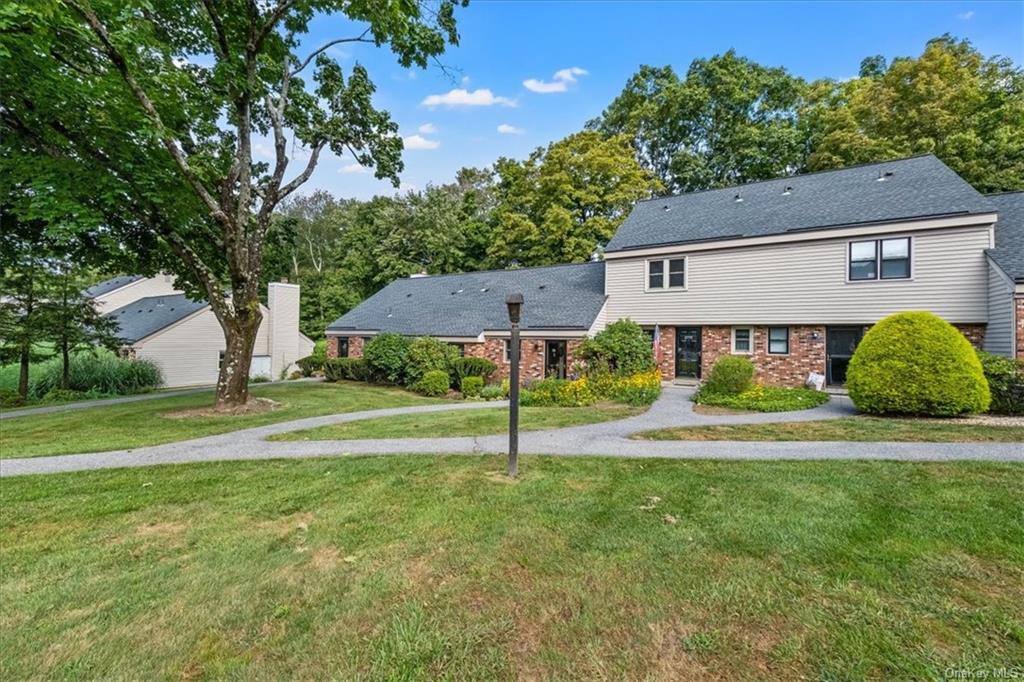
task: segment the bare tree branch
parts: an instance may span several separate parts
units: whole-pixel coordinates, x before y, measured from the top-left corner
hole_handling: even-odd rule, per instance
[[[303,60],[298,68],[291,72],[290,76],[294,76],[304,70],[315,57],[336,45],[346,43],[367,43],[374,44],[373,40],[366,39],[365,37],[369,32],[371,28],[367,27],[360,36],[353,38],[343,38],[330,41],[314,51]]]
[[[310,157],[304,170],[278,191],[277,196],[278,201],[282,200],[288,196],[309,179],[316,167],[319,155],[326,143],[322,141],[315,144],[312,149]]]

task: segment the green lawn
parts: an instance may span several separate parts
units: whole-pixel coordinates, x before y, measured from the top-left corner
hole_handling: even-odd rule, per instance
[[[269,398],[282,403],[279,409],[259,414],[180,417],[167,416],[176,411],[213,405],[213,392],[172,397],[58,413],[23,417],[0,421],[0,457],[6,458],[39,456],[115,450],[170,442],[318,415],[443,402],[437,399],[428,399],[397,388],[369,386],[361,383],[341,382],[335,384],[302,382],[269,386],[252,386],[252,396]]]
[[[442,413],[413,414],[351,422],[286,433],[271,437],[271,440],[315,440],[471,436],[507,433],[509,416],[507,407]],[[525,407],[520,410],[520,429],[527,431],[588,424],[624,418],[638,414],[645,409],[610,403],[604,403],[586,407]]]
[[[931,420],[863,417],[852,417],[830,420],[761,424],[701,426],[663,429],[636,434],[635,438],[653,440],[725,440],[748,441],[841,441],[888,442],[1024,442],[1024,427],[1000,426]]]
[[[16,478],[0,485],[0,678],[96,678],[377,679],[752,679],[933,679],[950,666],[974,669],[1005,668],[1024,661],[1024,469],[1020,465],[972,463],[643,461],[579,458],[523,458],[523,478],[513,485],[500,476],[504,461],[495,457],[396,457],[189,465]]]

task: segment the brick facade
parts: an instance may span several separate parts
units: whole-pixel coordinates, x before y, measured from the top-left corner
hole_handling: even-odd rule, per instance
[[[658,366],[663,380],[670,381],[675,378],[675,355],[676,333],[675,327],[659,327],[659,349]]]
[[[795,387],[803,386],[810,372],[825,374],[826,367],[825,326],[789,326],[789,352],[785,354],[774,354],[767,352],[768,326],[753,326],[752,353],[744,355],[753,362],[755,369],[755,381],[768,385]],[[702,331],[702,376],[707,376],[716,361],[721,357],[732,354],[732,326],[703,326]]]
[[[1019,297],[1015,299],[1016,338],[1016,358],[1024,360],[1024,297]]]
[[[976,349],[983,349],[986,325],[981,324],[953,324],[968,340]]]
[[[524,384],[544,377],[545,353],[545,339],[528,338],[520,340],[520,383]],[[495,363],[497,368],[490,380],[497,381],[508,378],[510,374],[510,364],[506,362],[504,350],[505,344],[503,338],[486,338],[483,343],[465,343],[464,348],[465,355],[485,358]],[[566,343],[566,361],[567,375],[572,372],[576,359],[577,351],[580,341],[576,339],[568,339]]]
[[[358,336],[351,336],[349,337],[343,337],[348,339],[348,353],[347,357],[357,358],[362,357],[363,346],[365,341],[364,337]],[[326,340],[327,342],[327,358],[338,358],[338,339],[341,337],[333,336],[328,336]]]

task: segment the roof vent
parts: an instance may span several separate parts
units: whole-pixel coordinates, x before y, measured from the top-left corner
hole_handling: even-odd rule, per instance
[[[878,182],[883,182],[894,175],[892,171],[886,171],[884,173],[880,171],[876,180]]]
[[[662,210],[667,212],[671,210],[671,208],[669,205],[664,205],[662,208],[664,209]]]
[[[486,287],[480,289],[480,292],[487,292],[488,290],[488,288]]]
[[[738,193],[737,193],[734,198],[735,203],[740,203],[744,201],[740,194]]]
[[[539,287],[537,288],[542,290],[546,288],[546,284],[542,284],[538,286]]]
[[[407,293],[406,296],[408,298],[412,296],[412,293]]]
[[[782,194],[783,196],[787,196],[791,195],[792,191],[793,188],[790,186],[786,186],[783,193]]]

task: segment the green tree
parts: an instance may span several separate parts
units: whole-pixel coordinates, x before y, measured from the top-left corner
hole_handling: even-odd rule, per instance
[[[636,201],[647,198],[660,189],[660,184],[636,161],[628,137],[624,135],[606,137],[590,130],[573,135],[534,152],[523,162],[501,158],[496,164],[498,203],[495,213],[496,227],[488,254],[491,263],[502,268],[512,265],[527,266],[587,261],[597,253],[610,238]]]
[[[683,80],[669,67],[642,66],[599,118],[589,122],[587,127],[609,135],[628,134],[643,166],[654,173],[668,192],[692,191],[772,178],[796,172],[803,164],[805,150],[804,135],[798,124],[798,113],[803,100],[804,82],[781,68],[766,67],[730,52],[692,62]]]
[[[92,350],[101,346],[114,351],[119,344],[117,323],[114,319],[101,315],[94,301],[84,295],[85,281],[83,274],[75,267],[73,259],[67,257],[55,261],[55,271],[52,278],[54,286],[45,305],[46,315],[45,325],[48,339],[52,341],[61,358],[61,388],[70,389],[70,366],[72,353],[81,350]]]
[[[458,39],[453,12],[458,0],[386,3],[369,0],[273,0],[261,3],[238,0],[205,1],[200,4],[153,0],[137,11],[126,11],[122,0],[11,0],[0,17],[0,125],[4,126],[0,172],[34,187],[33,210],[67,217],[68,230],[89,230],[136,255],[141,269],[169,269],[196,293],[205,294],[225,333],[226,351],[217,387],[217,408],[229,408],[246,402],[249,364],[261,316],[259,305],[264,251],[276,207],[310,178],[324,149],[348,155],[398,184],[402,146],[395,123],[372,103],[374,87],[365,68],[358,63],[346,74],[327,50],[340,43],[367,43],[390,47],[402,67],[422,66]],[[353,34],[331,40],[309,52],[300,45],[312,17],[339,14],[334,26],[355,26]],[[272,138],[273,158],[269,163],[254,159],[253,150],[261,134]],[[297,173],[289,173],[289,147],[303,147],[308,156]]]
[[[881,57],[866,58],[862,64],[861,77],[844,82],[822,81],[812,85],[801,123],[808,130],[810,150],[806,165],[811,171],[932,152],[982,192],[1018,189],[1024,185],[1024,71],[1005,58],[986,58],[968,42],[947,35],[930,41],[919,58],[897,58],[887,65]]]

